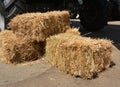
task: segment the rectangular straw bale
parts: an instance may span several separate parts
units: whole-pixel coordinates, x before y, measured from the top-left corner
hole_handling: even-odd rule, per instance
[[[51,64],[55,66],[62,71],[72,75],[79,76],[83,78],[85,78],[89,79],[93,77],[96,74],[109,67],[111,60],[111,54],[112,46],[111,41],[103,39],[93,39],[85,37],[81,37],[72,33],[62,33],[51,37],[47,39],[46,44],[46,57],[45,57]]]
[[[5,31],[0,32],[0,61],[2,61],[6,63],[20,63],[22,62],[35,60],[41,57],[44,53],[43,51],[45,50],[43,50],[45,47],[45,42],[38,43],[36,42],[32,42],[25,39],[21,39],[16,37],[16,35],[12,33],[12,31],[5,30]]]
[[[63,32],[65,32],[70,26],[70,21],[69,12],[67,11],[51,11],[53,12],[39,13],[27,13],[20,15],[19,15],[15,17],[10,21],[9,25],[15,34],[19,37],[26,37],[34,41],[34,40],[39,41],[44,41],[48,36],[56,34]]]
[[[65,33],[69,33],[77,35],[80,35],[79,29],[77,28],[69,28],[68,31],[67,29]]]

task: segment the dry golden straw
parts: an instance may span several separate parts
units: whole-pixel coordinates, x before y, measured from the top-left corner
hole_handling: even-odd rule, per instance
[[[52,35],[64,32],[68,29],[70,28],[70,21],[69,12],[67,11],[51,11],[53,12],[39,13],[27,13],[20,15],[17,16],[11,20],[9,24],[14,33],[19,37],[28,37],[26,38],[34,41],[45,41],[45,39],[51,35]]]
[[[11,28],[11,31],[6,30],[1,32],[0,33],[0,60],[5,62],[8,63],[17,63],[22,62],[35,60],[39,58],[44,55],[45,51],[45,42],[46,38],[50,36],[51,35],[57,34],[62,32],[66,32],[70,27],[70,23],[69,12],[67,11],[52,11],[54,12],[38,13],[27,13],[20,15],[17,16],[12,19],[11,20],[9,24]]]
[[[68,33],[63,33],[58,35],[52,36],[51,37],[47,39],[46,44],[46,57],[45,57],[51,64],[55,66],[59,69],[64,72],[75,76],[79,76],[86,79],[90,79],[91,78],[96,74],[109,67],[111,60],[111,54],[112,46],[111,41],[103,39],[93,39],[79,36],[79,34],[70,33],[66,32]]]
[[[2,61],[6,63],[20,63],[22,62],[35,60],[39,58],[44,54],[45,42],[39,42],[41,43],[33,42],[29,41],[29,40],[17,38],[16,35],[13,34],[12,31],[6,30],[1,32],[0,33],[0,61]]]
[[[69,33],[77,35],[80,35],[79,29],[75,28],[70,28],[64,33]]]

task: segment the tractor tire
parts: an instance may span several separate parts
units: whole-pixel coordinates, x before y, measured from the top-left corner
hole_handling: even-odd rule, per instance
[[[84,3],[86,4],[82,6],[82,10],[80,12],[80,19],[81,23],[84,28],[85,29],[89,31],[97,31],[103,28],[105,27],[103,26],[107,24],[106,13],[105,14],[106,11],[104,7],[103,9],[103,6],[98,2],[94,3],[91,1],[92,2]],[[100,0],[95,0],[98,1]],[[97,4],[99,5],[96,5]]]
[[[76,19],[77,14],[79,13],[79,9],[78,8],[79,4],[78,4],[77,0],[71,0],[67,2],[66,3],[66,9],[69,11],[70,15],[71,20],[72,19]],[[67,1],[68,0],[66,0],[66,1]]]
[[[24,12],[25,12],[25,0],[1,0],[0,3],[0,8],[2,8],[2,10],[0,10],[0,19],[2,19],[0,22],[1,25],[2,23],[2,27],[0,24],[0,30],[3,30],[8,28],[7,24],[10,20],[12,18],[18,14],[20,14]]]

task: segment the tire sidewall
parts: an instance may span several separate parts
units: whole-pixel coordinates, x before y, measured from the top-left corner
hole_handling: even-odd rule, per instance
[[[2,0],[1,2],[0,0],[0,4],[2,8],[2,12],[1,10],[0,13],[1,13],[4,20],[4,25],[5,25],[4,29],[9,29],[11,28],[7,25],[10,20],[11,19],[17,15],[17,14],[21,14],[25,12],[25,4],[24,0],[10,0],[10,2],[5,4],[4,1],[6,0]],[[5,7],[5,5],[6,5],[6,6]]]
[[[93,8],[93,11],[90,12],[85,9],[84,10],[85,5],[82,5],[82,10],[80,12],[80,17],[81,23],[86,30],[92,30],[90,31],[94,30],[92,31],[96,30],[99,30],[104,27],[105,23],[106,22],[108,22],[106,20],[105,11],[103,7],[101,6],[102,8],[99,9],[99,6],[98,8],[93,4],[95,6],[91,7]],[[90,15],[93,14],[92,16]],[[99,4],[101,5],[101,3]]]

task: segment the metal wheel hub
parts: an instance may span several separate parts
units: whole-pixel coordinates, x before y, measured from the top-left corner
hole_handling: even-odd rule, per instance
[[[5,28],[5,20],[4,16],[0,13],[0,31],[4,30]]]

